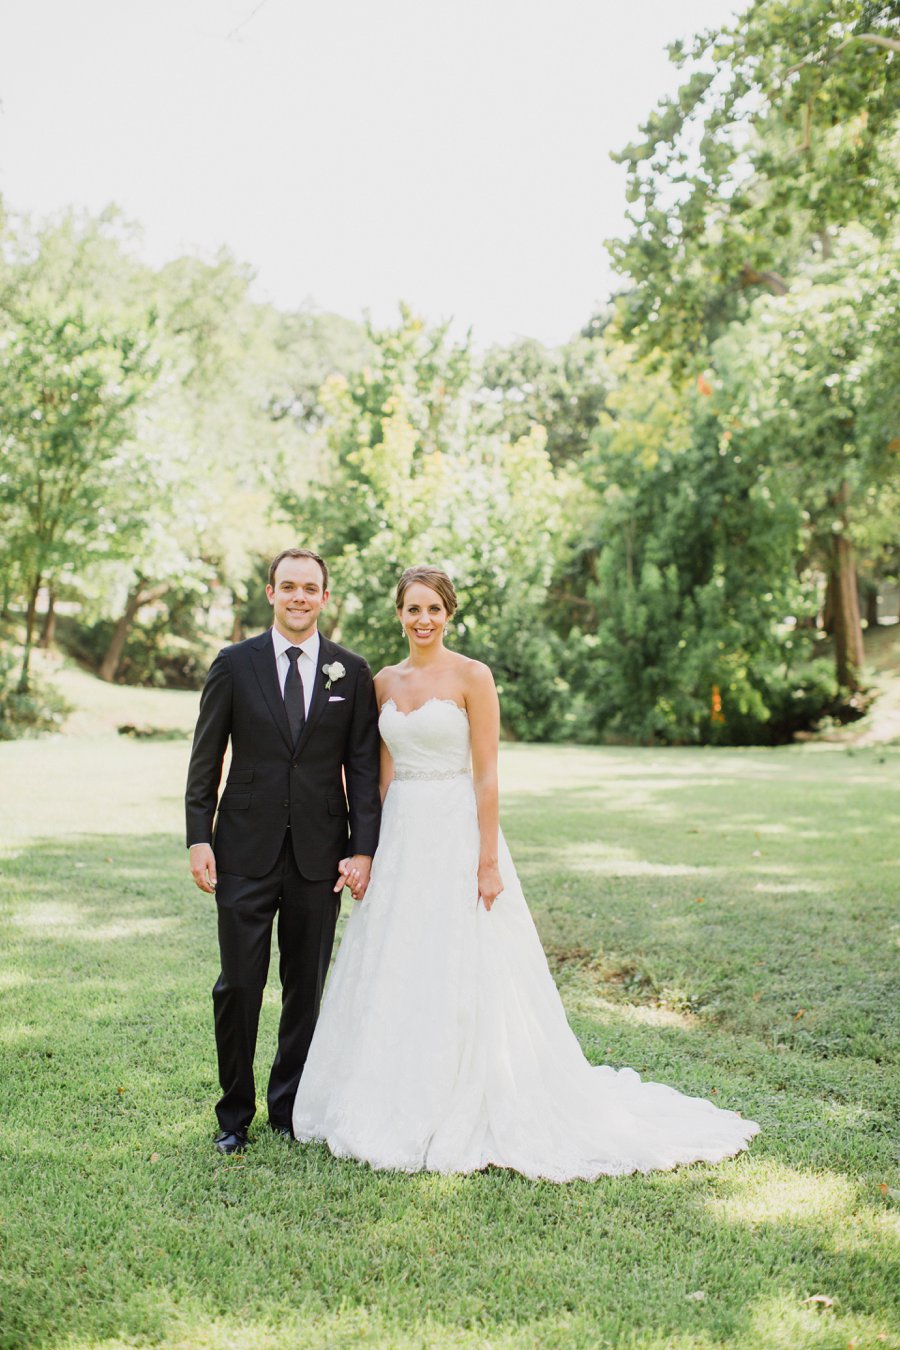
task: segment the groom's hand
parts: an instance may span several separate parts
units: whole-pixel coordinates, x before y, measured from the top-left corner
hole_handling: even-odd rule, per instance
[[[366,855],[354,855],[340,861],[338,866],[339,876],[334,888],[335,893],[339,893],[345,885],[350,889],[352,897],[355,901],[361,901],[368,887],[370,877],[372,858]]]
[[[203,891],[214,895],[217,882],[216,862],[212,848],[207,843],[190,846],[190,867],[193,878],[197,886]]]

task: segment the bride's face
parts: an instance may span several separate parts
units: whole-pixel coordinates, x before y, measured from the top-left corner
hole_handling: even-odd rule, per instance
[[[423,583],[414,582],[407,588],[398,614],[412,651],[424,651],[442,642],[448,616],[445,606],[438,593]]]

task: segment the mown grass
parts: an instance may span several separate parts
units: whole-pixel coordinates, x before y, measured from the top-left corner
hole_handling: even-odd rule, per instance
[[[0,1193],[2,1347],[241,1347],[422,1346],[816,1350],[900,1346],[897,973],[900,920],[897,904],[898,750],[669,751],[513,748],[503,751],[505,826],[574,1025],[590,1059],[621,1064],[741,1110],[764,1126],[750,1153],[723,1165],[559,1187],[497,1172],[463,1178],[375,1174],[315,1147],[287,1148],[260,1127],[245,1159],[221,1160],[210,1149],[216,1088],[209,994],[217,969],[212,903],[189,885],[180,835],[180,799],[188,745],[94,735],[1,746]],[[278,991],[270,988],[264,1009],[260,1056],[272,1054]]]

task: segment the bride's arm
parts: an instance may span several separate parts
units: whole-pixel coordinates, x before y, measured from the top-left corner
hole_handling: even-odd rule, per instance
[[[380,788],[381,798],[383,803],[394,776],[394,767],[392,757],[384,741],[382,739],[380,754]]]
[[[383,739],[380,740],[380,796],[383,804],[388,789],[394,777],[394,767],[392,757]],[[379,711],[389,696],[388,689],[387,673],[390,668],[385,668],[376,675],[374,679],[375,688]]]
[[[473,662],[466,686],[466,705],[470,726],[474,791],[476,799],[480,841],[478,876],[479,895],[488,911],[503,889],[498,856],[499,816],[498,761],[500,717],[498,697],[490,669],[481,663]]]

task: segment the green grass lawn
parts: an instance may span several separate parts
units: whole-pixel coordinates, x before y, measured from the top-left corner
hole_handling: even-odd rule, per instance
[[[116,738],[98,715],[76,724],[79,734],[0,746],[0,999],[0,1250],[0,1347],[262,1347],[424,1346],[794,1350],[900,1347],[900,1173],[897,1160],[900,913],[897,906],[900,750],[810,746],[773,751],[597,750],[515,747],[503,750],[504,824],[572,1021],[590,1059],[624,1066],[740,1110],[763,1124],[749,1154],[721,1165],[557,1187],[498,1172],[455,1178],[377,1174],[312,1146],[288,1148],[260,1126],[245,1159],[220,1160],[211,1149],[216,1082],[210,993],[217,971],[213,902],[190,885],[180,831],[187,741]],[[156,694],[144,713],[173,729],[191,721],[193,696]],[[274,1047],[278,990],[267,991],[259,1050],[267,1064]]]

